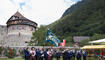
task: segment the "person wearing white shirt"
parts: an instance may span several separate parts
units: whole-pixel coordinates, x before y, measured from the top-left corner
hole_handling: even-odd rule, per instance
[[[30,60],[36,60],[35,54],[36,55],[35,49],[36,48],[32,47],[30,53],[31,57],[30,55]]]

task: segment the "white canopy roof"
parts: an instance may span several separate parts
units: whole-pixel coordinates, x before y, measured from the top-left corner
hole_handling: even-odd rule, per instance
[[[105,39],[99,39],[101,40],[91,41],[88,43],[96,43],[105,42]]]

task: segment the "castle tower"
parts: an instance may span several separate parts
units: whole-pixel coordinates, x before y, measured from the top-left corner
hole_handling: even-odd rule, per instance
[[[37,25],[37,23],[32,21],[28,19],[22,15],[17,11],[12,17],[11,15],[11,17],[7,22],[8,35],[7,33],[8,37],[8,41],[7,45],[10,46],[25,46],[28,44],[25,42],[29,42],[31,39],[33,31],[34,32],[35,32]]]

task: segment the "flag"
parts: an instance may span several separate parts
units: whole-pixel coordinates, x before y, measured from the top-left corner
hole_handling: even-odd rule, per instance
[[[63,43],[61,41],[60,46],[63,47]]]
[[[63,44],[65,47],[66,42],[65,38],[64,40],[63,38]]]
[[[62,40],[61,41],[60,46],[63,47],[65,46],[66,40],[64,39]]]
[[[57,47],[58,47],[59,39],[55,36],[54,35],[48,28],[46,35],[46,40],[45,41],[50,43]]]

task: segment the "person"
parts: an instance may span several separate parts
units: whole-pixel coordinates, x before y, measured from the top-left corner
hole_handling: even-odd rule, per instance
[[[64,54],[65,50],[63,50],[62,53],[63,60],[65,60],[65,58]]]
[[[63,60],[68,60],[69,53],[68,52],[68,48],[64,53],[64,57],[65,59]]]
[[[47,53],[48,55],[48,60],[52,60],[51,59],[52,54],[50,48]]]
[[[35,58],[36,52],[34,47],[32,47],[30,53],[31,57],[30,55],[30,60],[36,60],[36,56]]]
[[[68,60],[71,60],[73,55],[73,53],[71,49],[69,52]]]
[[[34,50],[36,51],[36,56],[35,54],[36,60],[37,60],[37,53],[38,49]]]
[[[54,54],[54,50],[52,48],[51,50],[51,60],[53,60]]]
[[[83,60],[86,60],[87,55],[86,51],[83,51]]]
[[[101,56],[102,60],[105,60],[104,57],[105,54],[103,50],[102,49]]]
[[[73,60],[75,60],[75,50],[73,48],[72,52],[72,56]]]
[[[48,54],[47,53],[48,49],[44,51],[44,56],[45,60],[48,60]]]
[[[28,46],[25,50],[24,48],[24,52],[25,60],[29,60],[30,56],[29,50]]]
[[[39,48],[36,52],[37,58],[37,60],[41,60],[41,52]]]
[[[79,51],[81,50],[77,51],[77,60],[81,60],[81,51]]]
[[[43,60],[44,56],[44,51],[45,50],[41,49],[41,60]]]
[[[60,58],[60,51],[57,51],[56,54],[56,60],[59,60]]]

